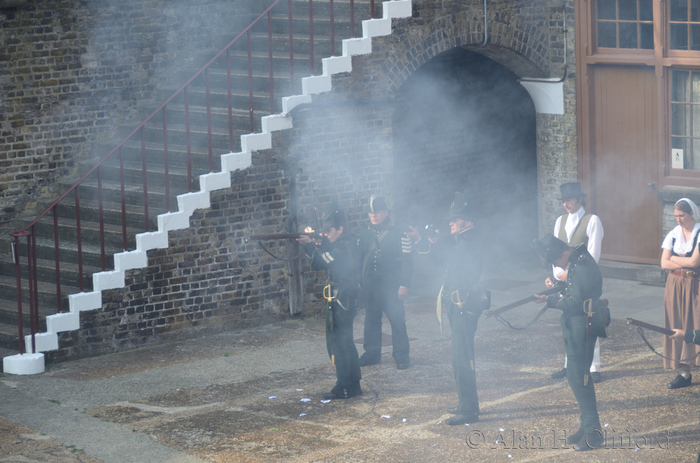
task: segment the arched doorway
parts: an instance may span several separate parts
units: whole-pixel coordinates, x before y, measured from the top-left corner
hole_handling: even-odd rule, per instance
[[[441,54],[425,64],[408,78],[399,91],[393,123],[394,145],[394,192],[397,214],[411,224],[432,224],[444,226],[444,218],[455,191],[467,190],[470,204],[478,211],[479,226],[488,238],[486,245],[490,251],[502,256],[529,251],[529,244],[537,235],[537,177],[536,112],[529,94],[518,82],[518,77],[506,67],[480,54],[457,47]]]

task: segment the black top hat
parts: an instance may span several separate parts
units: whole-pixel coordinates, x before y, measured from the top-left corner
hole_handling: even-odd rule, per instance
[[[560,258],[565,251],[569,249],[568,245],[553,235],[546,235],[539,240],[534,240],[531,245],[545,261],[551,264]]]
[[[322,223],[320,233],[332,227],[336,229],[347,226],[347,222],[344,210],[335,208],[328,213],[321,214]]]
[[[455,192],[453,201],[451,205],[446,219],[450,220],[451,219],[460,218],[464,220],[473,221],[473,212],[471,207],[467,203],[466,198],[466,194],[462,192]]]
[[[376,195],[377,194],[370,196],[369,206],[371,214],[377,212],[384,210],[388,210],[388,209],[384,196]]]
[[[572,182],[570,183],[565,183],[560,186],[561,200],[563,201],[570,198],[584,198],[588,196],[581,191],[581,186],[579,182]]]

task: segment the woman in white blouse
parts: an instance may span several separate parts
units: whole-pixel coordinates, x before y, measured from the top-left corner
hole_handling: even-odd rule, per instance
[[[661,268],[671,271],[668,276],[664,295],[665,317],[665,326],[670,329],[693,330],[700,329],[700,268],[700,251],[698,247],[698,238],[700,229],[698,208],[694,202],[687,198],[682,198],[674,205],[674,214],[677,224],[665,238],[662,245]],[[663,349],[665,358],[663,367],[678,370],[678,375],[668,385],[669,390],[690,386],[692,379],[688,360],[697,354],[699,346],[685,343],[665,336]],[[696,357],[689,362],[698,366],[700,358]]]

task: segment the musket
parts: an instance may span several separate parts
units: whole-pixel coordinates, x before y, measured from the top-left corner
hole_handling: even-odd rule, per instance
[[[631,318],[627,318],[627,324],[635,325],[642,328],[661,333],[668,336],[672,336],[675,332],[673,330],[662,327],[644,322]]]
[[[323,236],[317,232],[303,232],[301,233],[291,233],[269,234],[251,235],[246,239],[260,241],[282,239],[296,239],[302,236],[308,236],[314,238],[320,238]]]
[[[536,295],[530,296],[516,301],[496,309],[485,312],[485,316],[489,318],[496,315],[536,300],[537,296],[541,296],[550,295],[563,291],[565,289],[565,285],[561,284],[558,284],[551,288],[541,292]]]

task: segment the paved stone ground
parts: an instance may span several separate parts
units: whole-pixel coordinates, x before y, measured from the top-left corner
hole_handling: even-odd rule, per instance
[[[272,325],[49,366],[45,374],[33,376],[0,375],[0,462],[50,461],[71,462],[328,462],[560,461],[607,462],[694,462],[700,449],[698,385],[671,392],[665,386],[674,377],[644,345],[635,330],[623,321],[628,315],[661,325],[663,288],[607,278],[604,296],[610,298],[614,319],[602,347],[603,381],[596,385],[600,415],[608,438],[607,448],[581,453],[565,448],[564,437],[578,428],[578,412],[574,398],[565,380],[552,380],[549,375],[563,365],[563,349],[557,312],[549,311],[530,329],[513,332],[493,319],[481,319],[476,341],[481,420],[469,426],[446,426],[447,408],[457,403],[449,351],[449,327],[441,334],[435,319],[431,282],[406,304],[412,352],[412,367],[402,372],[396,369],[387,346],[381,364],[363,368],[362,397],[321,403],[321,395],[332,387],[336,376],[325,352],[322,320],[315,318],[289,320]],[[546,270],[531,267],[507,272],[492,268],[484,282],[493,290],[494,307],[531,294],[540,288]],[[514,325],[524,325],[540,308],[533,305],[510,312],[507,317]],[[653,346],[661,346],[661,335],[647,334]],[[355,335],[361,338],[363,318],[356,318]]]

